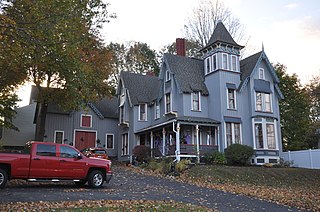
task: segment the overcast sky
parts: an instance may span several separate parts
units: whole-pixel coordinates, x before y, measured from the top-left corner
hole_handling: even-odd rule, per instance
[[[250,43],[253,53],[261,50],[262,43],[269,59],[273,63],[279,62],[286,65],[290,74],[296,73],[304,84],[311,79],[313,75],[320,75],[320,0],[244,0],[224,0],[223,2],[240,21],[244,25],[246,34],[250,37]],[[104,30],[104,34],[106,42],[117,42],[138,41],[147,43],[154,49],[158,49],[176,40],[174,38],[183,37],[183,27],[186,22],[187,17],[191,15],[192,9],[198,5],[199,0],[107,0],[111,4],[109,8],[112,12],[116,12],[118,17],[107,24]]]
[[[265,51],[271,63],[275,63],[279,62],[287,66],[289,74],[297,73],[302,83],[306,83],[316,75],[320,75],[320,0],[314,0],[224,0],[223,2],[240,21],[244,25],[246,34],[250,37],[250,43],[253,53],[260,51],[263,43]],[[158,50],[164,46],[175,41],[176,38],[183,37],[183,28],[187,18],[192,14],[192,10],[198,5],[199,0],[106,0],[110,5],[108,10],[117,14],[117,18],[112,20],[106,24],[103,30],[103,35],[106,43],[113,42],[124,43],[122,42],[137,41],[149,44],[151,48]],[[22,106],[28,104],[28,96],[30,92],[30,87],[24,87],[21,91],[20,96],[24,97],[24,101],[18,105]]]

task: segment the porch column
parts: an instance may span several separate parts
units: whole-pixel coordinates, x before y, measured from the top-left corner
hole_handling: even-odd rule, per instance
[[[178,163],[180,160],[180,123],[177,123],[176,134],[176,157]]]
[[[163,135],[162,140],[162,155],[165,156],[165,137],[166,133],[165,128],[163,128],[162,135]]]
[[[200,146],[199,141],[199,125],[196,125],[196,140],[197,154],[197,162],[200,163],[200,149],[199,144]]]
[[[153,137],[153,133],[151,130],[150,137],[150,141],[151,155],[151,159],[153,156],[153,152],[154,145],[153,141],[154,143]]]

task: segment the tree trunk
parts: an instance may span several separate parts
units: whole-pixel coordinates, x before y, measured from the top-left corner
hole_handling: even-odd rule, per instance
[[[39,106],[37,113],[36,122],[36,128],[35,141],[43,141],[45,136],[45,126],[47,111],[47,107],[48,107],[47,103],[37,103]]]

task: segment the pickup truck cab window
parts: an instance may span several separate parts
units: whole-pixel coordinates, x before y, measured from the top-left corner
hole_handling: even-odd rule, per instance
[[[37,152],[36,154],[40,156],[56,156],[56,146],[54,145],[42,144],[38,144],[37,147]]]
[[[77,158],[79,153],[80,152],[78,152],[74,149],[67,146],[60,146],[60,157],[67,158]]]

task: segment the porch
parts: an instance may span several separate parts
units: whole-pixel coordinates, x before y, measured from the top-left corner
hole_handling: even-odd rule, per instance
[[[189,158],[196,157],[200,162],[200,157],[207,153],[218,149],[219,139],[219,130],[218,122],[211,119],[206,118],[186,117],[177,118],[166,123],[161,126],[155,126],[154,128],[143,131],[138,134],[138,145],[145,145],[149,146],[152,150],[152,157],[175,157],[178,161],[182,158]]]

